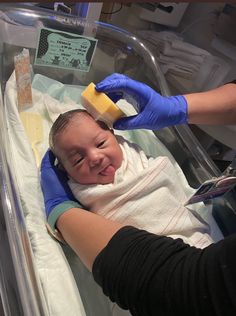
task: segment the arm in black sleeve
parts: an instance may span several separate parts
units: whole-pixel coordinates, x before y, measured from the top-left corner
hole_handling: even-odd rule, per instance
[[[169,237],[159,236],[128,226],[118,231],[96,259],[93,266],[93,274],[96,281],[103,289],[104,293],[124,309],[129,309],[132,315],[143,316],[169,316],[173,315],[190,316],[198,315],[203,316],[227,316],[236,315],[236,234],[204,249],[200,249],[184,244],[181,239],[175,240]]]

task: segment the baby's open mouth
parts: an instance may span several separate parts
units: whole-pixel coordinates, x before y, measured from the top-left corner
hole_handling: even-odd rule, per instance
[[[98,173],[101,174],[103,176],[107,176],[114,175],[116,170],[115,169],[112,165],[109,165],[106,167],[100,172]]]

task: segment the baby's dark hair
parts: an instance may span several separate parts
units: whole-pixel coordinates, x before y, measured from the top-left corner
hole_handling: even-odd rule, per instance
[[[74,109],[76,110],[71,110],[64,113],[60,114],[53,124],[50,131],[49,136],[49,146],[53,153],[56,154],[55,151],[55,137],[61,132],[62,132],[75,116],[76,115],[80,113],[88,114],[89,115],[85,110],[79,109]]]
[[[55,150],[55,137],[66,128],[73,118],[75,118],[76,115],[81,115],[93,117],[85,110],[81,109],[74,109],[76,110],[71,110],[64,113],[60,114],[53,124],[50,131],[49,136],[49,146],[53,153],[57,156]],[[102,128],[106,130],[109,129],[107,125],[103,122],[99,121],[97,121],[97,124]]]

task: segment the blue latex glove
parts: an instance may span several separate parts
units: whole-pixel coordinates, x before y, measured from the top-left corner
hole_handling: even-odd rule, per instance
[[[51,150],[48,150],[44,156],[42,160],[41,167],[41,185],[43,193],[44,198],[45,208],[48,223],[53,230],[55,229],[55,225],[58,218],[61,214],[70,209],[76,207],[82,207],[75,199],[67,183],[68,179],[66,174],[60,170],[54,165],[55,161],[55,157]]]
[[[122,118],[116,121],[113,126],[115,129],[126,130],[142,128],[156,130],[166,127],[179,124],[187,123],[187,102],[183,95],[167,97],[162,96],[145,84],[131,79],[125,75],[113,73],[95,86],[98,92],[104,92],[115,102],[122,98],[126,98],[127,95],[133,99],[134,99],[137,104],[139,114],[136,115]]]

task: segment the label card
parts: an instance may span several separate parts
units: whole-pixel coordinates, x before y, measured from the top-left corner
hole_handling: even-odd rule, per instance
[[[231,190],[236,184],[236,176],[232,176],[228,175],[230,176],[224,176],[205,181],[190,198],[185,204],[186,205],[202,202],[219,197],[223,195],[227,192]]]
[[[85,72],[89,71],[90,67],[97,44],[97,40],[93,38],[78,35],[61,31],[53,30],[55,29],[42,28],[40,31],[39,40],[35,60],[35,65],[43,66],[47,66],[59,68],[78,70]]]

